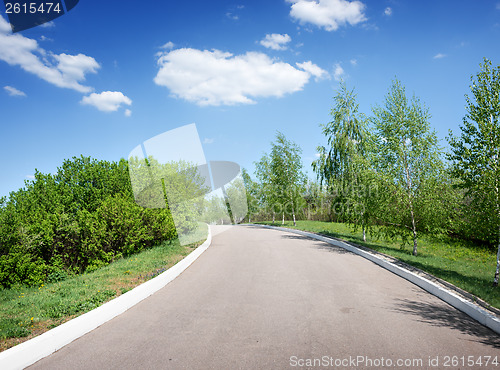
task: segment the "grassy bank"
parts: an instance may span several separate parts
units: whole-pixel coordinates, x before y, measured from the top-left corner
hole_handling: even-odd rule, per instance
[[[298,221],[295,228],[292,222],[285,222],[285,226],[280,222],[273,225],[280,226],[318,233],[346,240],[394,257],[408,264],[427,272],[477,296],[496,308],[500,308],[500,287],[493,287],[492,283],[496,265],[496,251],[474,245],[465,241],[451,239],[447,236],[433,237],[422,235],[418,241],[418,256],[411,255],[411,246],[402,247],[402,240],[393,241],[367,236],[367,242],[363,242],[361,231],[353,232],[353,228],[346,224],[315,221]],[[272,222],[262,222],[262,224],[272,225]]]
[[[64,280],[48,284],[42,284],[37,287],[29,287],[21,286],[0,290],[0,350],[4,350],[44,332],[71,319],[91,310],[158,275],[181,260],[203,242],[181,247],[180,243],[176,240],[167,242],[129,257],[120,259],[105,267],[91,273],[70,277]]]

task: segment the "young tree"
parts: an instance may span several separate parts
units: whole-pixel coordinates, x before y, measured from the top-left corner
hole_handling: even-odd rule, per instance
[[[417,255],[417,232],[419,220],[418,213],[422,213],[422,207],[429,204],[428,200],[432,195],[433,189],[432,185],[439,176],[443,168],[436,134],[430,127],[429,121],[430,115],[427,108],[423,106],[415,96],[409,101],[406,96],[405,89],[399,80],[394,80],[382,108],[378,106],[373,109],[374,114],[373,121],[375,127],[377,152],[376,161],[377,172],[385,179],[387,190],[392,196],[387,214],[379,215],[385,224],[395,226],[400,230],[409,230],[413,240],[413,255]]]
[[[299,206],[302,202],[302,193],[304,189],[305,181],[305,176],[302,171],[301,150],[299,146],[295,143],[286,139],[286,138],[281,132],[277,132],[276,140],[272,145],[270,157],[271,180],[278,200],[282,206],[283,222],[284,224],[284,217],[287,209],[287,205],[291,206],[291,210],[294,226],[296,225],[296,212]]]
[[[494,286],[498,285],[500,270],[500,66],[492,67],[491,61],[485,58],[480,66],[481,70],[475,77],[471,76],[472,85],[470,86],[472,97],[466,96],[466,104],[467,113],[463,119],[463,123],[460,127],[462,131],[460,137],[454,137],[451,131],[448,139],[452,152],[447,156],[453,163],[453,174],[461,180],[461,187],[465,189],[472,200],[475,209],[481,210],[482,221],[490,228],[491,232],[485,237],[491,242],[498,243],[497,264],[494,280]]]
[[[301,150],[298,145],[290,141],[281,133],[277,131],[276,141],[271,144],[271,151],[270,155],[264,154],[260,161],[255,163],[256,167],[256,176],[259,180],[262,188],[262,194],[266,204],[272,209],[274,223],[275,217],[276,206],[279,206],[279,210],[282,214],[284,223],[285,214],[288,206],[293,217],[294,225],[296,224],[296,211],[302,203],[302,193],[304,189],[305,180],[305,176],[302,171]]]
[[[334,99],[335,104],[330,113],[333,120],[325,125],[321,125],[323,133],[327,138],[329,148],[322,146],[317,147],[319,158],[311,164],[321,184],[325,183],[336,196],[335,210],[344,220],[355,224],[361,224],[363,233],[363,239],[366,240],[367,210],[370,183],[368,175],[370,164],[367,160],[367,147],[371,139],[367,127],[367,120],[359,111],[359,106],[356,101],[356,95],[353,90],[348,90],[345,84],[341,82],[340,89]]]

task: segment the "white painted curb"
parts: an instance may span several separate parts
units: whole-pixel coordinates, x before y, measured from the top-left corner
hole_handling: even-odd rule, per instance
[[[172,281],[191,265],[211,244],[211,232],[209,226],[207,240],[182,260],[158,276],[146,282],[93,310],[65,323],[38,336],[0,353],[0,369],[4,370],[11,369],[22,369],[53,353],[59,349],[115,317],[119,315],[165,286]]]
[[[261,225],[253,224],[256,226],[279,230],[293,233],[313,238],[345,249],[367,259],[409,281],[429,292],[461,311],[465,313],[483,325],[500,334],[500,319],[491,313],[459,296],[453,292],[425,278],[403,268],[374,254],[370,253],[344,242],[319,235],[299,230],[277,227],[266,225]]]

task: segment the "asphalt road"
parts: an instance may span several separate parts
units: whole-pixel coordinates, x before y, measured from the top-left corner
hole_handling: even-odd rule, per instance
[[[473,361],[476,368],[500,369],[500,336],[433,296],[403,279],[358,256],[322,242],[290,233],[251,226],[237,226],[213,236],[212,246],[173,282],[126,312],[30,367],[37,369],[286,369],[298,367],[324,368],[328,365],[351,368],[469,368]],[[497,356],[498,366],[490,361],[487,356]]]

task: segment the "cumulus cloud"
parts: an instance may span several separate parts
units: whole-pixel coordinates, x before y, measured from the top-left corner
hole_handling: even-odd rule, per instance
[[[392,14],[392,8],[388,7],[384,10],[384,14],[387,16],[391,16]]]
[[[291,41],[291,37],[287,34],[267,34],[264,39],[260,41],[260,44],[265,47],[268,48],[275,50],[286,50],[287,48],[287,44]]]
[[[124,113],[124,114],[126,117],[130,117],[132,115],[132,111],[130,109],[126,109]]]
[[[296,63],[297,66],[307,72],[311,75],[315,77],[316,80],[319,80],[323,78],[328,78],[329,76],[328,72],[324,70],[310,61],[305,62],[301,63]]]
[[[297,20],[302,24],[310,23],[315,25],[328,31],[335,31],[341,26],[348,24],[355,25],[366,20],[364,13],[365,5],[361,1],[333,0],[286,0],[292,4],[290,12],[291,17]]]
[[[99,94],[93,93],[88,96],[83,97],[80,104],[95,106],[99,111],[109,112],[116,111],[120,108],[122,104],[128,105],[132,105],[132,100],[126,96],[122,93],[117,91],[105,91]],[[127,115],[127,110],[124,114]],[[131,111],[128,110],[130,113],[131,115]]]
[[[301,90],[309,80],[312,73],[304,70],[297,69],[289,64],[272,59],[265,54],[257,52],[250,52],[240,55],[235,55],[217,50],[200,50],[189,48],[182,48],[163,53],[158,59],[159,70],[153,81],[158,85],[167,87],[173,96],[184,99],[202,106],[210,106],[245,104],[255,103],[255,98],[262,97],[278,97]]]
[[[350,63],[352,66],[356,66],[357,64],[357,60],[356,59],[352,59],[351,58]]]
[[[72,89],[84,93],[90,92],[92,88],[79,83],[85,80],[86,73],[95,73],[101,67],[94,58],[82,54],[74,55],[61,54],[57,55],[49,52],[39,47],[36,40],[25,37],[20,34],[12,34],[10,31],[10,25],[0,15],[0,59],[13,66],[18,66],[27,72],[31,73],[46,81],[59,87]]]
[[[12,96],[22,97],[26,97],[26,95],[24,92],[17,89],[13,87],[9,86],[4,86],[4,90],[6,90],[9,95]]]
[[[441,53],[439,53],[435,55],[434,54],[433,59],[441,59],[445,57],[446,57],[446,55]]]
[[[344,70],[338,62],[335,66],[334,73],[334,78],[336,81],[340,81],[344,75]]]

